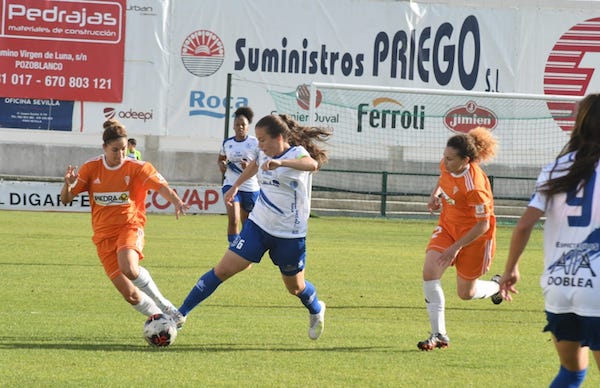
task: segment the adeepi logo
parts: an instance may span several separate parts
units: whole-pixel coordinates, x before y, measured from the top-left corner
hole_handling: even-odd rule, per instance
[[[585,96],[591,80],[599,62],[585,60],[586,55],[593,53],[600,53],[600,17],[597,18],[589,19],[572,27],[565,33],[560,38],[554,46],[548,57],[544,71],[544,94],[551,95]],[[569,131],[573,129],[575,119],[576,101],[549,101],[547,105],[554,119],[563,131]]]
[[[199,77],[205,77],[214,74],[221,66],[224,60],[224,45],[220,38],[212,32],[207,30],[199,30],[193,32],[187,36],[182,45],[181,50],[181,56],[184,67],[192,74]]]
[[[145,122],[153,119],[153,111],[151,110],[148,112],[137,112],[130,108],[129,110],[125,111],[118,111],[112,107],[106,107],[103,109],[103,113],[106,119],[108,120],[116,118],[123,120],[124,119],[142,120]]]
[[[109,120],[113,119],[116,115],[116,111],[114,108],[110,107],[106,107],[105,109],[104,107],[103,113],[106,119]]]
[[[496,115],[489,109],[478,105],[473,101],[469,101],[463,106],[458,106],[451,109],[444,115],[444,125],[451,130],[456,132],[467,133],[472,129],[476,127],[483,127],[487,128],[491,131],[496,127],[498,120]]]

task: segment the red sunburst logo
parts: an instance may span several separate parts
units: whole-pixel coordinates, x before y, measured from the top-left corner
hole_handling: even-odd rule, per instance
[[[193,32],[186,37],[181,47],[181,57],[185,68],[191,73],[199,77],[205,77],[214,74],[221,66],[224,60],[224,55],[225,51],[223,43],[219,37],[211,31],[205,30],[199,30]]]

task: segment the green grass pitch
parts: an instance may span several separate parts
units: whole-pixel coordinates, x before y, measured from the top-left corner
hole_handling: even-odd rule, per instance
[[[436,219],[417,221],[355,218],[311,218],[307,243],[308,254],[306,276],[315,286],[328,307],[324,335],[316,342],[307,338],[308,313],[296,298],[288,294],[268,256],[261,263],[225,282],[212,296],[192,312],[174,344],[166,349],[152,349],[141,336],[144,318],[123,300],[102,272],[92,241],[89,214],[0,211],[0,386],[15,387],[129,387],[138,386],[201,387],[251,386],[260,387],[498,387],[546,387],[557,372],[559,363],[548,334],[540,332],[544,323],[543,302],[538,280],[542,265],[542,228],[535,230],[521,267],[522,279],[515,301],[495,306],[490,300],[460,301],[455,292],[455,270],[450,268],[443,280],[447,303],[447,325],[452,342],[450,348],[420,353],[415,344],[428,336],[429,325],[422,295],[421,272],[424,250]],[[144,266],[148,268],[164,294],[178,306],[199,276],[218,262],[226,248],[226,217],[217,215],[187,216],[177,221],[174,216],[148,215]],[[489,275],[502,272],[512,227],[499,226],[497,256]],[[600,387],[600,375],[592,360],[584,387]]]

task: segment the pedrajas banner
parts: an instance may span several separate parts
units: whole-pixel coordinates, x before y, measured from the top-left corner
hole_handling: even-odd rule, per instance
[[[34,98],[50,98],[58,100],[120,102],[123,96],[125,21],[126,0],[92,1],[62,0],[3,0],[0,4],[2,23],[0,27],[0,90],[3,97]]]

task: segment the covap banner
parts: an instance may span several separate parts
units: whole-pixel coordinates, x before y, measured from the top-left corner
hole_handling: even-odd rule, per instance
[[[87,212],[91,211],[88,193],[83,193],[75,198],[71,204],[65,206],[60,201],[60,193],[63,182],[34,182],[12,181],[0,181],[0,210],[56,211],[67,212]],[[222,199],[221,186],[215,185],[194,186],[174,185],[172,187],[184,202],[190,205],[189,214],[226,214],[225,204]],[[148,213],[174,213],[174,207],[155,191],[150,191],[146,199],[146,208]]]

